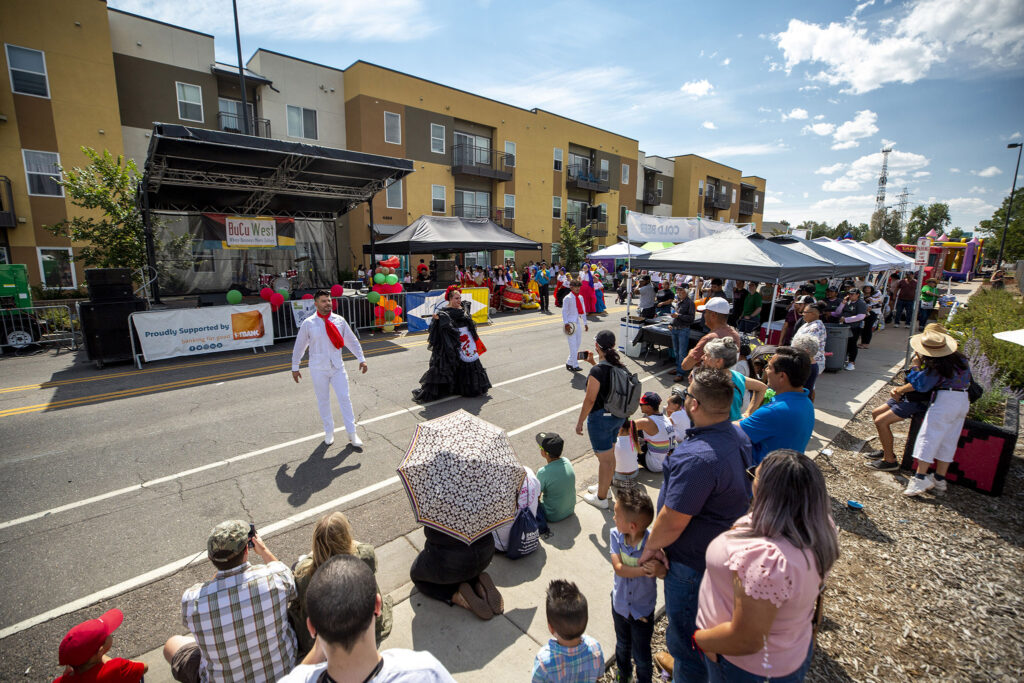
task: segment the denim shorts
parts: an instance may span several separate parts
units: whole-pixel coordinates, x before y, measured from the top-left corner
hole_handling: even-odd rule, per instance
[[[590,413],[587,418],[587,431],[592,448],[597,453],[612,450],[625,419],[613,415],[603,410],[597,410]]]
[[[887,400],[886,404],[895,415],[903,419],[909,418],[916,414],[924,412],[928,409],[928,404],[923,402],[903,400],[897,400],[891,398]]]

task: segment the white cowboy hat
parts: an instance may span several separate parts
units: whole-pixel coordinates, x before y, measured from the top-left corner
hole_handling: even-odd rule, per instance
[[[933,323],[926,326],[924,332],[910,337],[910,345],[920,356],[939,357],[947,356],[957,351],[958,343],[953,337],[945,333],[944,328],[940,325]]]

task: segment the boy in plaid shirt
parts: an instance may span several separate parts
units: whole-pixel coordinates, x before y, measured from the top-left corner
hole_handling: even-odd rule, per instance
[[[604,660],[600,644],[594,639],[584,633],[588,620],[587,601],[574,583],[561,580],[555,580],[550,583],[547,593],[546,612],[549,630],[554,637],[540,649],[535,659],[532,678],[533,683],[593,683],[602,675]]]

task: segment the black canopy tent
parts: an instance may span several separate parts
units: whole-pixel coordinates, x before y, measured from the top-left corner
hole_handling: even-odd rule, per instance
[[[392,236],[376,242],[375,248],[385,253],[437,253],[503,250],[542,250],[542,244],[518,235],[485,218],[476,219],[457,217],[444,217],[423,215],[404,229]],[[370,253],[370,245],[364,245],[363,253]]]
[[[150,212],[154,211],[219,213],[246,216],[271,216],[302,219],[333,220],[371,198],[393,182],[413,172],[413,163],[407,160],[306,144],[157,122],[153,129],[143,175],[139,189],[139,200],[145,221],[150,264],[155,268],[156,258]]]

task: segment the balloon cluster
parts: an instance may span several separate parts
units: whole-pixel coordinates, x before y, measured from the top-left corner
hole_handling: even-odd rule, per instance
[[[403,286],[399,282],[397,269],[400,264],[398,257],[393,257],[384,261],[375,269],[373,277],[373,286],[367,294],[367,300],[374,305],[375,324],[380,327],[384,327],[386,331],[393,331],[394,325],[402,323],[401,313],[403,309],[393,300],[386,297],[390,294],[396,294],[403,291]]]
[[[284,302],[290,298],[290,292],[284,288],[275,291],[268,287],[265,287],[260,290],[260,297],[271,304],[272,310],[276,312]]]

